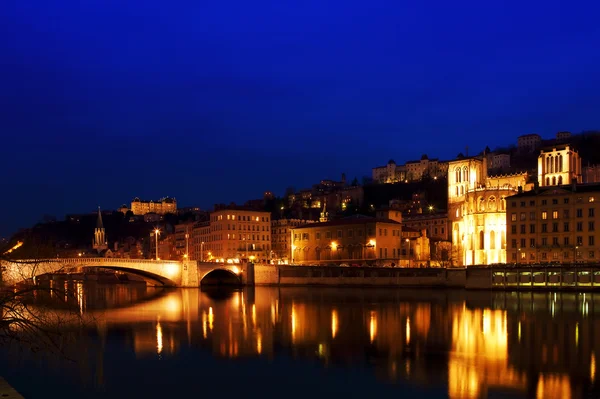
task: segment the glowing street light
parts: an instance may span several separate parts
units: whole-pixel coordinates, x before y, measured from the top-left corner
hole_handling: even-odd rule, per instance
[[[408,250],[407,254],[408,262],[408,266],[410,269],[411,264],[410,251],[410,240],[411,239],[407,238],[405,240],[408,244]]]
[[[158,236],[160,235],[160,231],[157,227],[154,231],[155,235],[155,244],[156,242],[155,249],[155,254],[156,260],[159,260],[158,253]]]

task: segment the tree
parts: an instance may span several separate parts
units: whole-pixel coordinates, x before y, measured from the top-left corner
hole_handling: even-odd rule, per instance
[[[11,283],[21,281],[9,289],[0,290],[0,345],[7,346],[15,343],[21,348],[28,348],[33,352],[44,351],[56,352],[68,357],[64,350],[66,342],[75,339],[77,335],[77,330],[86,324],[81,316],[75,309],[68,306],[76,298],[74,293],[67,293],[62,287],[42,286],[36,283],[36,276],[50,271],[55,272],[61,270],[61,266],[56,264],[56,261],[31,258],[26,260],[18,260],[23,256],[31,256],[36,252],[33,246],[28,253],[19,249],[10,251],[14,246],[12,242],[0,248],[0,262],[4,286],[8,283],[5,278]],[[54,308],[36,303],[33,299],[43,293],[47,294],[63,304],[67,311],[58,311]],[[43,254],[45,249],[41,246],[38,252]]]

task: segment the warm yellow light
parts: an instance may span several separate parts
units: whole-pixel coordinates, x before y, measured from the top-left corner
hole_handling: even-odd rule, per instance
[[[262,352],[262,336],[260,330],[257,333],[257,353],[260,355]]]
[[[332,240],[331,245],[332,250],[336,250],[337,248],[337,244],[334,240],[333,242]]]
[[[186,260],[188,258],[188,254],[184,254],[183,256]]]
[[[294,303],[292,303],[291,312],[291,322],[292,342],[296,341],[295,340],[296,334],[297,320],[296,311]]]
[[[208,318],[209,331],[210,329],[211,333],[213,330],[214,316],[212,307],[209,307]]]
[[[406,323],[406,343],[407,345],[410,344],[411,335],[410,318],[407,318]]]
[[[10,253],[17,249],[23,245],[23,243],[22,241],[18,241],[16,245],[15,245],[11,248],[3,253],[5,255]]]
[[[590,379],[593,384],[595,380],[596,365],[596,361],[594,352],[591,353],[590,366]]]
[[[332,338],[335,338],[337,333],[338,327],[338,317],[337,310],[333,309],[332,312],[331,318],[331,322]]]
[[[78,256],[81,257],[82,255],[82,253],[78,253]]]
[[[370,336],[370,342],[372,342],[375,340],[377,333],[377,324],[376,313],[375,311],[371,311],[370,316],[369,330]]]
[[[369,245],[374,246],[376,245],[376,241],[374,239],[370,239],[372,240],[369,240]]]
[[[157,228],[154,230],[155,234],[160,234],[160,230]]]
[[[240,269],[236,266],[235,265],[231,267],[231,269],[235,274],[239,274],[240,273]]]
[[[254,304],[253,303],[252,308],[251,314],[253,326],[256,326],[256,305]]]
[[[163,349],[163,340],[162,329],[161,325],[159,321],[157,321],[156,329],[157,349],[157,354],[159,354],[160,355]]]

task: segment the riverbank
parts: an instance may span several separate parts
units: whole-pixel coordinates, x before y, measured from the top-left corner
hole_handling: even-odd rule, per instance
[[[349,286],[414,287],[513,290],[600,290],[600,266],[553,267],[481,267],[459,268],[402,268],[380,267],[344,267],[322,266],[294,266],[258,265],[249,268],[248,282],[253,281],[254,285],[299,286]]]

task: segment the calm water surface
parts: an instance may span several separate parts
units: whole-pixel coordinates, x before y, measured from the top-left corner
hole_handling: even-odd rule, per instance
[[[237,291],[166,290],[132,285],[103,285],[91,283],[70,283],[68,289],[75,293],[77,310],[87,316],[94,316],[86,332],[67,345],[65,355],[4,352],[0,374],[27,398],[132,397],[172,397],[218,395],[222,397],[320,397],[523,398],[600,398],[596,360],[600,353],[600,294],[472,292],[443,290],[295,288],[260,288]]]

